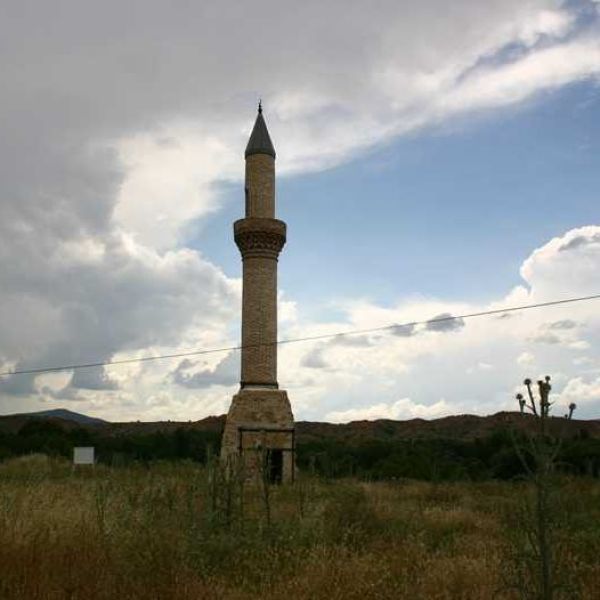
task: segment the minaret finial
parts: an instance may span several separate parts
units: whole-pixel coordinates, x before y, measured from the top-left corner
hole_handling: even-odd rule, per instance
[[[263,99],[259,98],[258,109],[258,113],[261,114],[262,114],[262,100]]]

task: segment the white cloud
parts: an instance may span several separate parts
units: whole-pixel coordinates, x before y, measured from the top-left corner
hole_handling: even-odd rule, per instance
[[[600,406],[600,377],[592,378],[576,377],[569,380],[558,397],[558,402],[566,407],[572,402],[576,403],[578,407],[578,414],[583,409],[590,407],[597,408]]]
[[[275,63],[269,74],[268,88],[276,90],[267,101],[269,125],[278,148],[278,172],[283,175],[327,168],[344,161],[361,150],[422,127],[438,123],[466,113],[513,105],[545,91],[600,74],[600,39],[596,37],[560,38],[568,33],[575,17],[564,10],[542,8],[543,1],[518,5],[510,15],[501,10],[500,22],[486,23],[487,37],[456,22],[463,38],[461,45],[448,47],[445,39],[434,37],[428,50],[409,48],[413,62],[400,58],[407,48],[396,39],[399,24],[394,10],[376,35],[367,27],[359,60],[348,47],[347,62],[324,82],[319,71],[289,80],[289,65]],[[228,119],[212,123],[206,116],[174,121],[165,119],[157,129],[140,136],[122,138],[117,144],[129,167],[115,214],[121,223],[137,233],[146,242],[161,246],[174,243],[186,222],[218,207],[218,198],[212,182],[241,179],[240,151],[251,126],[246,111],[239,112],[236,106],[227,107]],[[490,60],[510,45],[523,44],[523,52],[507,60]],[[364,72],[371,73],[368,98],[364,98]],[[538,48],[535,43],[545,36],[553,41]],[[475,19],[490,16],[500,7],[494,6],[489,15],[475,14]],[[426,39],[430,23],[423,23],[422,35]],[[466,22],[474,16],[466,12],[459,14]],[[439,35],[434,26],[429,35]],[[345,34],[349,36],[355,31],[351,27]],[[257,81],[265,76],[256,72]]]
[[[557,398],[565,394],[573,402],[579,392],[584,400],[577,415],[581,418],[597,417],[600,410],[600,400],[594,396],[595,388],[590,382],[585,387],[569,382],[580,376],[582,367],[592,367],[600,354],[600,321],[596,300],[513,313],[510,318],[483,317],[466,320],[460,331],[440,335],[420,331],[404,337],[380,334],[372,338],[369,346],[359,347],[343,346],[327,347],[327,369],[320,369],[311,384],[298,387],[298,399],[292,394],[292,399],[306,417],[321,418],[324,404],[331,407],[326,417],[338,420],[369,418],[409,418],[413,416],[428,416],[424,406],[438,406],[438,398],[444,397],[444,411],[485,414],[515,409],[514,392],[526,376],[535,379],[546,374],[551,374]],[[395,306],[385,308],[364,300],[346,303],[343,308],[348,319],[337,323],[322,324],[314,330],[317,334],[338,330],[361,329],[393,323],[425,320],[441,312],[461,314],[573,296],[560,286],[563,272],[579,272],[584,279],[600,269],[600,247],[595,242],[600,225],[570,231],[537,249],[524,262],[527,287],[511,291],[503,298],[488,305],[461,305],[420,298],[402,300]],[[323,341],[318,344],[291,346],[283,350],[281,363],[282,381],[295,381],[303,374],[302,363],[315,352],[323,359]],[[541,333],[553,332],[555,343],[538,343]],[[310,324],[297,323],[298,332],[312,332]],[[587,252],[586,267],[580,266],[581,252]],[[588,284],[574,279],[575,289],[580,290]],[[596,359],[579,360],[582,350]],[[410,398],[412,403],[395,401],[397,397]],[[592,369],[590,377],[597,377],[598,372]],[[587,340],[577,338],[584,333]]]
[[[524,262],[521,268],[521,275],[526,281],[535,283],[535,292],[537,297],[548,297],[560,295],[567,297],[593,294],[598,292],[596,280],[597,274],[597,261],[600,254],[600,234],[598,226],[591,225],[571,230],[561,237],[556,237],[540,248],[534,251]]]
[[[387,0],[374,9],[362,2],[304,2],[293,5],[267,0],[245,3],[189,3],[174,8],[156,0],[141,3],[67,3],[68,10],[56,11],[51,3],[16,2],[0,23],[0,64],[4,79],[0,102],[0,363],[6,368],[139,356],[236,343],[240,282],[227,277],[198,252],[184,248],[187,227],[220,207],[219,183],[242,180],[244,148],[257,95],[263,94],[278,153],[279,174],[327,168],[389,138],[478,110],[508,106],[585,77],[597,77],[600,70],[599,40],[596,28],[576,29],[576,9],[548,0],[502,0],[451,3],[431,0],[410,5]],[[381,396],[383,404],[410,415],[414,407],[394,399],[412,397],[417,408],[443,396],[451,407],[466,405],[483,412],[498,407],[510,374],[499,367],[504,358],[513,364],[545,321],[533,314],[507,319],[499,336],[495,321],[468,324],[450,335],[411,330],[409,335],[373,336],[364,342],[328,344],[322,352],[328,367],[307,373],[300,365],[311,344],[282,348],[281,378],[294,393],[299,413],[310,415],[344,411],[344,402],[359,407]],[[201,390],[172,383],[177,360],[111,368],[54,379],[49,376],[8,378],[0,383],[0,406],[8,412],[71,398],[109,418],[197,417],[226,409],[222,385]],[[520,270],[529,287],[517,287],[491,307],[593,292],[598,265],[598,227],[571,231],[534,252]],[[347,301],[344,321],[318,325],[303,321],[292,298],[281,304],[282,323],[289,335],[425,319],[444,313],[459,314],[473,308],[467,301],[450,303],[436,298],[404,298],[390,309],[356,298]],[[586,321],[585,340],[578,329],[553,331],[562,341],[536,350],[537,364],[560,365],[573,353],[597,351],[598,321],[590,308],[577,307],[578,321]],[[461,376],[469,366],[491,364],[477,386],[465,391]],[[556,319],[571,318],[574,310],[556,311]],[[218,370],[216,359],[199,372]]]
[[[443,399],[433,404],[429,405],[414,403],[408,398],[404,398],[390,404],[382,403],[361,408],[350,409],[343,411],[333,411],[324,416],[328,421],[335,422],[347,422],[361,420],[390,419],[425,418],[435,418],[452,414],[454,409]]]
[[[206,388],[215,385],[229,387],[235,386],[239,381],[239,371],[240,359],[239,352],[232,352],[225,355],[219,355],[220,360],[213,369],[207,368],[206,364],[201,365],[205,368],[197,369],[198,361],[194,361],[188,358],[184,358],[173,372],[172,377],[175,384],[194,389]]]
[[[128,174],[121,187],[114,213],[115,221],[127,231],[135,232],[139,242],[163,248],[174,247],[182,226],[193,219],[205,216],[218,208],[217,192],[214,188],[215,178],[232,178],[242,172],[240,156],[216,137],[202,136],[201,129],[191,126],[170,131],[160,138],[157,133],[139,135],[119,142],[120,156]]]
[[[308,353],[302,358],[301,365],[304,367],[312,369],[325,369],[329,366],[323,355],[323,348],[316,347],[313,351]]]
[[[516,360],[519,365],[523,366],[527,366],[533,364],[535,361],[535,356],[530,352],[521,352],[523,353],[519,354]]]
[[[241,151],[250,128],[251,107],[259,94],[263,94],[279,158],[280,174],[326,168],[391,137],[465,112],[515,104],[540,92],[600,73],[599,42],[594,30],[575,31],[576,12],[549,0],[491,0],[486,3],[426,1],[410,5],[386,0],[375,10],[361,2],[301,3],[289,11],[285,4],[267,0],[253,2],[252,10],[226,1],[210,7],[191,3],[175,11],[162,2],[151,0],[140,7],[109,1],[98,7],[74,3],[60,15],[43,5],[29,12],[26,1],[13,8],[13,19],[3,21],[3,96],[0,106],[11,126],[4,134],[9,180],[22,175],[23,163],[48,162],[48,155],[61,161],[63,175],[72,177],[76,169],[98,174],[98,166],[92,162],[75,163],[74,156],[100,150],[110,157],[119,173],[118,188],[104,198],[105,213],[141,243],[167,249],[178,241],[189,220],[219,208],[217,182],[242,179]],[[30,182],[30,188],[48,187],[48,180]],[[40,23],[53,24],[41,30]],[[31,140],[37,149],[31,154]]]
[[[515,408],[514,393],[526,375],[535,379],[547,373],[552,375],[557,409],[573,400],[578,404],[578,418],[596,417],[600,409],[597,388],[600,323],[593,301],[513,314],[510,318],[486,317],[466,320],[460,330],[443,334],[420,328],[408,336],[396,336],[394,332],[284,345],[280,349],[279,381],[289,392],[297,417],[341,421],[376,418],[430,418],[460,412],[484,414]],[[238,357],[235,353],[226,358],[218,353],[202,359],[176,360],[137,364],[107,370],[108,379],[117,383],[117,389],[74,388],[62,375],[43,376],[31,382],[48,404],[59,404],[55,396],[66,398],[65,389],[71,389],[71,398],[79,400],[79,408],[110,418],[188,418],[224,412],[236,387]],[[578,265],[581,251],[600,268],[600,247],[595,246],[595,237],[600,231],[600,226],[570,231],[535,250],[525,262],[528,288],[520,288],[487,305],[467,305],[422,298],[409,298],[385,308],[364,300],[348,301],[340,308],[345,316],[341,321],[317,324],[302,319],[297,311],[290,311],[281,335],[288,338],[426,319],[443,312],[457,314],[551,299],[538,293],[538,288],[558,291],[563,270],[572,270]],[[208,331],[202,323],[197,330],[187,331],[183,322],[194,314],[193,307],[183,311],[180,333],[172,338],[183,336],[177,348],[214,347],[222,342],[220,326]],[[562,336],[586,334],[587,345],[585,358],[569,336],[557,344],[537,344],[534,356],[530,340],[541,331],[551,331]],[[116,353],[115,359],[148,353],[147,348],[136,351]],[[25,387],[11,391],[31,399],[32,388]],[[234,309],[226,307],[221,324],[232,320]],[[182,298],[198,292],[181,287]],[[565,255],[571,256],[571,269],[564,263]],[[172,373],[181,373],[181,382],[175,382]],[[165,351],[158,344],[150,352]],[[559,268],[553,271],[552,260],[556,260]],[[43,390],[49,386],[54,393]]]
[[[522,101],[536,92],[551,89],[592,76],[597,77],[600,63],[600,43],[595,39],[573,42],[537,51],[513,62],[494,69],[484,69],[468,78],[464,84],[456,87],[451,94],[445,97],[440,108],[441,112],[448,112],[453,110],[480,109],[508,105]]]

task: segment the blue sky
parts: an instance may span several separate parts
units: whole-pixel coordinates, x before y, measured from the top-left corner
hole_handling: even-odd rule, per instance
[[[376,11],[362,0],[187,3],[105,1],[101,4],[63,0],[61,9],[33,0],[11,5],[0,25],[0,69],[4,75],[0,105],[0,372],[49,365],[112,361],[239,345],[242,264],[232,238],[232,222],[243,215],[244,151],[260,96],[277,153],[277,211],[290,230],[279,267],[281,339],[329,333],[599,293],[600,251],[600,92],[600,3],[593,0],[455,0],[379,0]],[[523,378],[552,374],[557,407],[576,401],[580,417],[600,415],[600,320],[597,303],[587,303],[518,314],[508,319],[473,319],[444,330],[418,327],[404,335],[370,335],[281,346],[278,382],[289,392],[296,418],[341,421],[365,418],[428,418],[465,412],[485,414],[515,407],[514,396]],[[0,376],[0,413],[66,407],[113,420],[195,419],[225,412],[239,384],[239,355],[224,353],[29,376]]]
[[[532,249],[567,230],[598,221],[600,178],[600,89],[596,83],[585,82],[540,96],[515,109],[463,118],[440,127],[433,127],[371,150],[345,164],[327,171],[278,178],[277,203],[278,216],[289,223],[288,244],[281,259],[280,286],[316,318],[329,316],[330,301],[357,293],[387,304],[403,295],[418,295],[486,302],[521,282],[518,269]],[[233,277],[238,276],[241,268],[238,250],[232,240],[232,222],[243,215],[241,184],[223,185],[223,209],[203,221],[198,235],[185,243],[197,248]]]

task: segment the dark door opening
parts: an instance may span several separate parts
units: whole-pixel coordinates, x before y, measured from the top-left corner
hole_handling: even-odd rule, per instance
[[[279,484],[282,482],[283,472],[283,451],[280,449],[269,449],[267,452],[267,470],[268,480],[270,484]]]

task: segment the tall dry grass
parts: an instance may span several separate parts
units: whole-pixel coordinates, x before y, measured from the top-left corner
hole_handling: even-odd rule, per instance
[[[408,481],[391,483],[327,482],[302,477],[294,487],[271,487],[267,517],[260,486],[223,488],[203,467],[188,463],[120,468],[71,469],[68,463],[36,456],[0,464],[0,596],[1,600],[208,599],[280,599],[291,600],[397,598],[416,600],[519,598],[518,589],[508,590],[508,585],[519,581],[519,545],[527,542],[518,530],[520,498],[527,492],[525,484],[490,483],[432,484]],[[574,480],[566,483],[570,514],[562,531],[562,566],[580,598],[597,598],[600,580],[600,483],[589,480]]]

